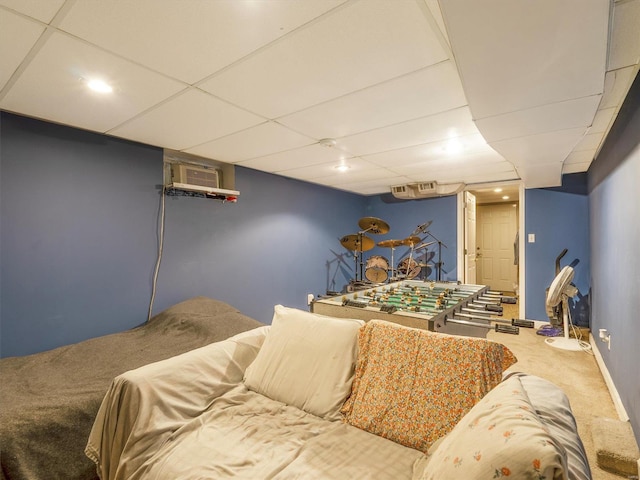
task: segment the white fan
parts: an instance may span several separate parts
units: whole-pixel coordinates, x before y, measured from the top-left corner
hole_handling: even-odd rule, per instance
[[[565,350],[576,351],[591,347],[575,338],[569,338],[569,310],[568,299],[574,297],[579,291],[571,282],[574,276],[574,269],[570,266],[565,266],[554,279],[549,289],[546,300],[548,311],[561,304],[564,337],[551,337],[544,340],[547,344],[553,347]]]

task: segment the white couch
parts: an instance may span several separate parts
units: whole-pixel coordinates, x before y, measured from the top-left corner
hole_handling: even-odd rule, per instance
[[[273,323],[175,357],[128,372],[114,379],[97,416],[86,449],[102,479],[201,479],[205,478],[288,479],[479,479],[484,478],[591,479],[589,468],[567,398],[556,386],[538,377],[512,373],[502,380],[503,371],[516,360],[506,347],[487,340],[451,336],[402,327],[388,322],[335,319],[276,305]]]

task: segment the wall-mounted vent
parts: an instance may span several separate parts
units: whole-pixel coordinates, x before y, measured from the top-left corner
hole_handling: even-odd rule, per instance
[[[220,188],[220,184],[221,176],[219,170],[213,168],[209,169],[209,168],[198,167],[186,164],[179,164],[171,164],[171,179],[172,183],[177,184],[195,185],[210,188]]]

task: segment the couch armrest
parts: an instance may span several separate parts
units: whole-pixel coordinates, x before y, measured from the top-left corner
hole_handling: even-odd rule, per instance
[[[568,476],[569,480],[590,480],[592,477],[584,446],[578,433],[577,424],[570,406],[569,399],[559,387],[549,381],[537,376],[518,373],[521,382],[538,416],[549,430],[550,435],[563,446],[567,456]]]
[[[226,340],[193,350],[189,352],[127,372],[115,378],[105,396],[94,422],[85,451],[86,455],[96,463],[99,476],[103,480],[129,477],[147,458],[140,451],[152,451],[151,446],[163,441],[181,426],[207,409],[213,400],[228,391],[241,382],[246,368],[255,358],[264,340],[268,327],[262,327],[233,336]],[[128,448],[134,444],[137,454],[131,459],[126,454]]]

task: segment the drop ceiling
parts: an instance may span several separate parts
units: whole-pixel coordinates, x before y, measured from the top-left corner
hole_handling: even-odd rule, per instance
[[[365,195],[388,193],[391,186],[431,181],[472,185],[520,181],[528,188],[559,186],[562,173],[585,172],[599,150],[639,69],[640,47],[640,0],[538,0],[534,2],[506,0],[300,0],[0,0],[0,109]],[[100,95],[87,89],[87,82],[95,77],[110,83],[114,92]],[[343,174],[335,168],[343,163],[350,167]]]

